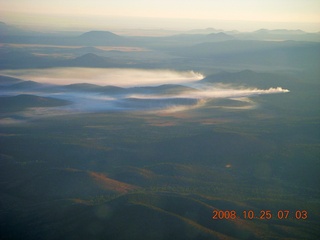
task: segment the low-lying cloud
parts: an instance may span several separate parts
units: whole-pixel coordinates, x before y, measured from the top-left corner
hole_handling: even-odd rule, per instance
[[[249,109],[254,107],[254,102],[249,100],[248,99],[258,95],[267,94],[285,93],[290,91],[281,87],[265,89],[249,88],[246,89],[242,88],[238,89],[234,88],[217,88],[213,87],[209,89],[194,89],[193,91],[183,92],[172,94],[154,94],[146,93],[132,94],[108,95],[100,93],[91,93],[93,92],[79,93],[66,92],[60,93],[46,93],[41,96],[48,96],[66,100],[73,102],[73,104],[55,109],[62,110],[66,112],[86,112],[109,111],[154,111],[163,110],[172,112],[175,111],[182,111],[190,109],[199,108],[204,106],[209,102],[211,103],[218,99],[228,99],[232,100],[233,105],[229,103],[225,106],[223,105],[219,105],[220,108],[237,109]],[[235,102],[243,103],[241,104],[234,104]]]
[[[257,95],[269,94],[282,93],[286,93],[290,91],[288,89],[284,89],[280,87],[266,89],[250,88],[242,88],[238,89],[232,88],[228,88],[214,87],[204,89],[200,89],[197,91],[184,92],[177,94],[173,96],[167,95],[152,95],[154,96],[139,94],[129,96],[133,98],[148,99],[181,98],[203,99],[222,98],[234,98],[251,97]]]
[[[103,86],[110,85],[123,87],[144,86],[167,84],[175,84],[192,82],[203,79],[205,75],[192,71],[179,71],[159,69],[155,70],[136,69],[102,68],[53,68],[51,69],[40,69],[18,70],[4,70],[0,71],[0,74],[43,83],[62,85],[80,83],[89,83]]]
[[[175,112],[182,111],[209,106],[211,108],[231,109],[246,110],[254,108],[255,104],[252,98],[260,95],[269,94],[286,93],[290,90],[279,87],[266,89],[252,88],[221,84],[204,84],[198,81],[204,78],[202,74],[191,71],[182,72],[167,70],[148,70],[126,69],[98,69],[69,68],[65,69],[23,70],[0,71],[0,74],[4,74],[21,78],[27,80],[33,80],[42,83],[57,84],[53,86],[45,84],[43,88],[27,90],[19,89],[15,91],[5,92],[6,95],[30,94],[45,97],[51,97],[70,101],[72,104],[66,106],[45,108],[29,108],[19,114],[24,119],[35,117],[47,116],[85,112],[120,111],[160,111]],[[120,92],[104,91],[105,88],[95,87],[94,90],[85,88],[81,89],[56,85],[66,85],[73,83],[91,83],[103,86],[109,85],[127,87],[120,89]],[[10,118],[10,115],[5,115],[0,123],[9,123],[16,120]],[[172,85],[158,86],[167,83],[180,85]],[[150,86],[148,88],[138,86]]]

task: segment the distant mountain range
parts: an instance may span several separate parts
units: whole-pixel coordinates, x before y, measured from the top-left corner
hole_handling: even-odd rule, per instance
[[[206,61],[219,66],[239,65],[246,66],[258,66],[279,67],[281,66],[286,68],[291,67],[300,69],[307,68],[318,68],[320,60],[320,44],[313,42],[306,42],[284,41],[280,42],[272,41],[235,40],[234,40],[229,41],[219,42],[213,43],[207,42],[187,47],[176,48],[172,50],[176,55],[182,56],[194,60],[194,62],[206,59]],[[304,60],[308,58],[308,62]]]
[[[103,86],[87,83],[78,83],[66,85],[52,85],[44,84],[32,81],[24,80],[0,75],[0,91],[12,92],[17,91],[33,92],[37,90],[45,92],[92,92],[106,94],[110,95],[125,94],[158,94],[173,95],[178,94],[183,92],[198,91],[194,88],[175,84],[165,84],[156,86],[134,87],[125,88],[114,86]]]
[[[77,36],[71,36],[55,35],[51,33],[36,32],[16,27],[0,22],[0,42],[6,43],[53,44],[62,45],[105,46],[121,46],[125,45],[130,46],[140,46],[141,44],[140,40],[145,43],[143,37],[138,38],[134,37],[120,36],[108,31],[92,31],[86,32]],[[162,39],[165,43],[169,40],[181,40],[189,42],[195,41],[194,43],[200,40],[215,41],[223,41],[235,39],[252,40],[283,40],[306,41],[313,41],[320,42],[320,32],[314,33],[308,33],[301,30],[296,30],[276,29],[274,30],[262,29],[252,32],[226,31],[220,29],[208,28],[206,29],[196,29],[165,37],[158,38],[154,37],[153,39],[158,41]],[[150,37],[146,38],[150,40]]]
[[[260,29],[258,30],[253,32],[253,33],[260,34],[278,34],[283,35],[287,34],[296,35],[307,34],[307,33],[299,29],[295,30],[279,29],[272,30],[266,29]]]
[[[320,60],[320,43],[285,41],[286,42],[262,41],[228,40],[226,41],[217,41],[205,42],[193,45],[186,45],[178,47],[174,47],[177,43],[167,48],[162,48],[163,52],[167,52],[171,55],[169,59],[166,55],[162,55],[158,60],[155,55],[155,59],[150,60],[150,53],[140,53],[141,58],[137,59],[135,53],[128,52],[125,56],[112,54],[105,52],[103,56],[90,52],[82,55],[70,58],[58,57],[54,57],[38,54],[34,54],[25,50],[6,48],[0,49],[0,69],[14,69],[64,67],[82,67],[115,68],[169,68],[173,65],[185,67],[187,62],[191,62],[194,67],[203,61],[220,66],[226,66],[239,63],[245,66],[264,66],[304,68],[317,68]],[[84,52],[82,48],[80,52]],[[311,61],[304,61],[308,59]]]
[[[308,33],[298,29],[298,30],[277,29],[273,30],[263,29],[261,29],[256,31],[247,33],[240,33],[236,35],[238,39],[247,39],[258,40],[281,41],[285,40],[304,41],[310,41],[319,42],[320,40],[320,32],[314,33]]]
[[[76,42],[80,44],[89,46],[110,45],[116,45],[127,44],[130,42],[125,40],[126,39],[113,33],[108,31],[91,31],[83,34],[78,37],[77,36]]]
[[[228,32],[210,28],[203,31],[194,31],[163,37],[145,37],[121,36],[108,31],[90,31],[74,36],[70,36],[29,32],[0,22],[0,43],[4,44],[0,50],[0,69],[71,67],[125,68],[168,68],[185,69],[189,66],[193,68],[201,68],[205,65],[226,66],[232,66],[241,64],[245,69],[251,66],[264,67],[264,66],[284,68],[318,68],[317,64],[320,59],[320,33],[307,33],[300,30],[271,30],[263,29],[249,33],[242,33],[234,31]],[[22,47],[14,44],[24,44]],[[125,50],[120,52],[119,47]],[[311,60],[306,62],[305,58]]]
[[[96,67],[100,68],[109,67],[131,67],[135,65],[131,64],[128,64],[127,61],[123,60],[110,59],[110,58],[97,55],[93,53],[87,53],[80,56],[72,58],[73,59],[57,58],[51,57],[38,55],[22,51],[7,51],[2,53],[0,57],[0,69],[14,69],[37,68],[64,67]]]
[[[221,32],[217,33],[213,33],[206,35],[206,39],[208,39],[210,41],[223,41],[234,40],[235,38],[235,37],[225,33]]]
[[[117,35],[108,31],[92,31],[84,33],[78,36],[68,36],[48,34],[39,33],[31,31],[24,30],[6,25],[5,23],[0,23],[0,42],[5,43],[16,43],[23,44],[21,43],[36,44],[63,45],[76,46],[120,46],[127,45],[125,46],[137,45],[136,41],[132,39],[125,37]]]
[[[155,39],[168,43],[172,44],[174,43],[182,45],[187,44],[193,44],[205,42],[219,42],[237,39],[234,36],[227,34],[223,32],[217,32],[219,33],[199,34],[181,34],[165,37]]]

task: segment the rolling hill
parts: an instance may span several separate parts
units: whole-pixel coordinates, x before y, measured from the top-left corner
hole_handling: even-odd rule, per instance
[[[7,76],[6,76],[0,75],[0,87],[3,86],[15,84],[24,81],[22,80],[21,79]]]
[[[92,53],[88,53],[70,60],[66,60],[63,64],[63,66],[82,67],[111,67],[115,66],[115,62],[110,59],[105,57],[102,57]]]
[[[1,96],[0,99],[0,106],[1,112],[10,112],[21,111],[27,108],[36,107],[51,107],[64,106],[71,103],[68,101],[54,98],[44,97],[34,96],[36,95],[20,94],[22,95],[12,96]]]

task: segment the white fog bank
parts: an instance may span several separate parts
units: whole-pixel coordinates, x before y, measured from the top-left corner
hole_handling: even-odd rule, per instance
[[[44,83],[62,85],[78,83],[89,83],[103,86],[112,85],[122,87],[145,86],[167,84],[175,84],[192,82],[203,79],[205,75],[192,71],[179,71],[159,69],[156,70],[152,69],[144,70],[146,69],[137,69],[101,68],[72,68],[67,68],[36,69],[12,70],[6,70],[0,71],[0,74],[23,79],[24,80],[29,80]]]
[[[273,87],[265,89],[261,89],[252,87],[236,86],[230,84],[216,83],[210,84],[199,81],[204,78],[203,74],[192,71],[154,70],[128,69],[109,69],[87,68],[56,68],[53,69],[4,70],[0,71],[0,75],[5,75],[47,84],[64,85],[79,83],[86,83],[104,86],[110,85],[114,86],[127,87],[119,92],[98,91],[105,88],[94,88],[95,90],[88,91],[84,88],[79,91],[75,88],[65,88],[62,86],[56,86],[46,85],[42,88],[26,89],[21,88],[21,86],[16,89],[9,87],[7,91],[4,90],[3,95],[8,95],[29,94],[44,97],[50,97],[69,101],[71,103],[65,106],[50,108],[41,107],[29,108],[20,113],[22,118],[28,119],[34,117],[48,116],[66,114],[86,112],[123,111],[148,111],[152,112],[157,111],[174,112],[206,107],[224,109],[248,110],[256,107],[255,101],[250,99],[260,95],[286,93],[290,90],[280,87]],[[146,88],[134,88],[138,86],[158,86],[164,84],[178,84],[182,86],[170,85],[164,87]],[[7,124],[12,123],[11,118],[4,116],[0,123]],[[225,101],[220,99],[228,99],[232,101]]]

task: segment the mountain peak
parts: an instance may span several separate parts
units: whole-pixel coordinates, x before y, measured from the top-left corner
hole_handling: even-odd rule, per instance
[[[77,59],[101,59],[103,58],[93,53],[88,53],[86,54],[85,54],[81,56],[76,58]]]
[[[90,31],[85,33],[84,32],[81,36],[80,34],[80,38],[119,38],[121,37],[111,32],[107,31]]]
[[[222,32],[218,32],[220,33],[213,33],[206,35],[206,38],[211,40],[218,41],[222,41],[233,40],[234,38],[234,37]]]
[[[123,44],[127,44],[128,42],[125,38],[108,31],[92,31],[84,33],[82,35],[78,36],[78,43],[81,44],[89,46],[93,46],[102,45],[102,46],[107,45],[113,45],[115,46]]]

